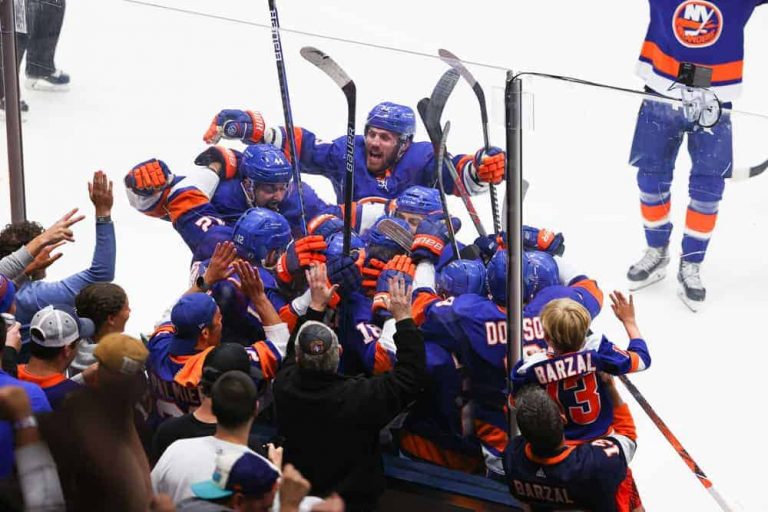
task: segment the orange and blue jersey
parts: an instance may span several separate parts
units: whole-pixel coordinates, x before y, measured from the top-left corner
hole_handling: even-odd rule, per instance
[[[587,510],[605,512],[628,512],[636,510],[641,504],[628,466],[635,452],[635,438],[631,435],[622,434],[617,431],[616,435],[594,440],[589,443],[565,446],[557,453],[547,457],[538,456],[522,436],[512,439],[504,456],[504,466],[507,484],[512,495],[535,511],[576,510]],[[628,408],[625,404],[617,408],[618,416],[626,416],[633,425]]]
[[[147,372],[149,377],[150,391],[156,403],[156,415],[160,418],[179,416],[193,411],[200,406],[202,399],[199,388],[202,371],[205,358],[213,346],[200,351],[195,349],[195,340],[184,339],[177,336],[172,323],[164,323],[159,326],[148,342],[149,356],[147,360]],[[269,340],[256,342],[245,347],[251,361],[251,365],[264,379],[271,380],[276,374],[285,352],[287,337],[278,344]]]
[[[532,356],[526,361],[519,361],[514,367],[511,374],[512,388],[513,395],[525,385],[534,383],[542,386],[559,405],[567,421],[564,431],[566,440],[576,443],[592,440],[610,433],[615,412],[606,387],[601,381],[598,372],[605,372],[612,375],[621,375],[645,370],[651,365],[651,358],[644,340],[638,338],[630,340],[627,350],[619,348],[603,336],[597,344],[591,341],[581,351],[557,355],[540,353]]]
[[[357,135],[354,142],[354,153],[355,165],[353,202],[368,197],[395,198],[411,186],[418,185],[433,187],[437,185],[436,167],[432,143],[426,142],[412,142],[402,155],[391,168],[377,175],[368,172],[364,136]],[[346,171],[346,136],[340,137],[329,143],[319,142],[311,131],[301,128],[295,128],[296,138],[296,148],[300,158],[302,172],[323,175],[331,181],[337,196],[337,203],[344,203],[343,186]],[[468,165],[473,159],[473,155],[458,155],[451,158],[459,174],[463,177]],[[447,167],[443,166],[442,170],[447,193],[457,194],[454,184]],[[284,127],[276,131],[277,136],[273,144],[282,148],[288,154]]]
[[[579,276],[571,280],[568,286],[557,285],[549,286],[540,290],[530,302],[523,307],[523,334],[522,338],[524,347],[534,345],[541,349],[546,350],[547,346],[540,317],[542,311],[547,304],[553,300],[565,298],[572,299],[586,308],[593,321],[601,311],[603,300],[603,293],[595,281],[584,276]]]
[[[69,394],[81,388],[81,385],[69,379],[63,374],[59,373],[42,377],[29,372],[25,364],[17,365],[17,379],[40,386],[45,394],[53,410],[57,410]]]
[[[755,7],[766,0],[650,0],[650,22],[640,56],[637,71],[648,87],[661,94],[669,96],[675,94],[668,89],[677,79],[680,62],[689,62],[712,69],[712,86],[721,101],[729,102],[738,97],[742,80],[744,51],[744,29]]]

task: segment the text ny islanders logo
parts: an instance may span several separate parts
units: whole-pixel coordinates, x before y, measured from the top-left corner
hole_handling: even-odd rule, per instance
[[[688,0],[681,3],[675,11],[672,22],[674,34],[683,46],[691,48],[701,48],[713,45],[720,37],[723,27],[723,16],[718,7],[711,2],[704,0]]]

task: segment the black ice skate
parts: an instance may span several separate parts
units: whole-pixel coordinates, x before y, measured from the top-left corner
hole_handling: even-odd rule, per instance
[[[70,76],[61,70],[58,69],[50,75],[37,77],[28,76],[25,82],[26,87],[31,90],[53,92],[64,92],[69,90]]]
[[[669,263],[668,249],[667,245],[662,247],[647,247],[644,256],[636,263],[631,266],[627,273],[627,277],[629,281],[629,290],[634,291],[649,286],[663,279],[666,275],[666,267]]]
[[[678,291],[678,295],[688,308],[696,312],[703,303],[706,297],[706,290],[703,285],[700,276],[700,263],[681,261],[678,276],[678,280],[681,285]]]
[[[21,100],[20,103],[21,118],[22,122],[26,122],[29,111],[29,107],[27,103],[23,100]],[[5,121],[5,99],[0,97],[0,121]]]

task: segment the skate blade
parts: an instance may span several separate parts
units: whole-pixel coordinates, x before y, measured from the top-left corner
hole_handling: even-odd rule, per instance
[[[69,91],[69,84],[51,84],[43,80],[35,79],[27,79],[25,82],[25,87],[30,90],[42,92],[65,92]]]
[[[628,280],[629,283],[628,288],[631,291],[636,291],[650,286],[660,281],[666,277],[666,268],[660,268],[650,275],[646,280],[640,281],[634,281]]]
[[[688,298],[685,293],[684,288],[683,290],[681,286],[676,293],[680,299],[691,311],[695,313],[699,311],[703,304],[703,301],[694,301]]]

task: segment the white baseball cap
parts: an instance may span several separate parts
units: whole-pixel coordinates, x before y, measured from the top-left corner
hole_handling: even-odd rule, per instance
[[[95,332],[95,325],[90,319],[78,317],[75,311],[72,307],[64,305],[49,305],[37,312],[33,317],[30,323],[30,339],[39,345],[52,348],[66,346],[80,339],[92,337]]]

